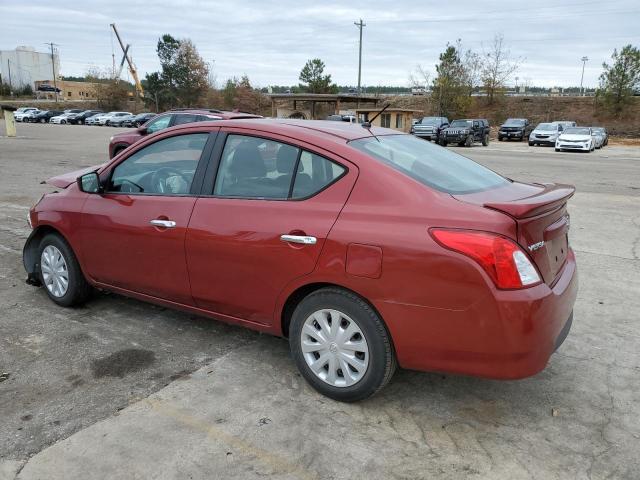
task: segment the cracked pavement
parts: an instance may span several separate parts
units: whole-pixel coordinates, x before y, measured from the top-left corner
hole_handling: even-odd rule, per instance
[[[109,128],[18,124],[18,139],[0,138],[0,310],[0,374],[9,374],[0,384],[0,479],[171,478],[297,478],[592,479],[637,479],[640,468],[640,180],[640,149],[612,146],[591,154],[563,153],[519,143],[492,143],[488,148],[455,149],[509,177],[532,181],[555,181],[575,184],[578,192],[569,204],[572,223],[570,239],[578,260],[580,287],[571,334],[543,372],[526,380],[505,382],[431,373],[398,371],[389,385],[374,398],[357,404],[339,404],[316,394],[297,374],[284,340],[112,295],[100,294],[83,308],[69,310],[56,307],[42,291],[25,285],[20,253],[27,232],[26,211],[49,187],[38,183],[46,177],[105,161],[108,137],[119,129]]]

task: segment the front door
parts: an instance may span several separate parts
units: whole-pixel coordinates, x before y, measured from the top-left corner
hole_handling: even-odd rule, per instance
[[[346,200],[357,176],[356,167],[346,162],[315,153],[302,146],[296,146],[280,141],[238,134],[221,135],[217,140],[224,143],[215,180],[211,179],[213,196],[197,198],[189,226],[186,242],[187,260],[194,300],[199,307],[228,316],[265,324],[271,324],[277,296],[290,281],[313,271],[327,236]]]
[[[80,239],[80,252],[87,274],[97,282],[180,303],[192,304],[184,248],[186,230],[195,202],[195,196],[191,194],[194,176],[208,138],[209,133],[194,133],[164,137],[136,151],[112,169],[105,193],[89,195],[82,211]]]

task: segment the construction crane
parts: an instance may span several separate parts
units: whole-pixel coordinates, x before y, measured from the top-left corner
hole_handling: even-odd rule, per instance
[[[137,73],[136,69],[128,53],[130,45],[125,46],[114,23],[109,25],[111,26],[122,49],[124,56],[123,62],[121,64],[121,69],[125,58],[127,61],[131,75],[134,80],[136,92],[139,97],[143,97],[144,91],[139,79]]]

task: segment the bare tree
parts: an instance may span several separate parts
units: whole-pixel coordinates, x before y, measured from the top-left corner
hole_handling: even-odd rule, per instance
[[[481,78],[488,96],[489,103],[493,103],[494,97],[504,86],[507,81],[518,69],[523,60],[521,57],[516,58],[512,58],[510,51],[505,45],[503,34],[496,34],[490,47],[488,52],[484,53],[482,62],[481,73]]]
[[[462,57],[462,62],[464,70],[464,82],[466,83],[468,90],[468,94],[470,97],[475,88],[481,85],[482,81],[482,57],[477,53],[467,48]]]

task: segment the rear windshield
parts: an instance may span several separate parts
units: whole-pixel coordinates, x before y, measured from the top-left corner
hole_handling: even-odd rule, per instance
[[[438,125],[440,122],[440,118],[438,117],[423,117],[418,123],[426,125]]]
[[[507,184],[508,180],[494,172],[469,159],[447,149],[422,140],[410,135],[388,135],[376,137],[369,137],[351,141],[349,145],[392,167],[427,186],[449,194],[462,194],[482,191]]]
[[[567,134],[586,135],[590,135],[590,131],[589,128],[573,127],[569,127],[565,129],[564,133]]]

